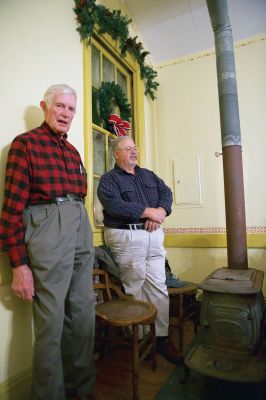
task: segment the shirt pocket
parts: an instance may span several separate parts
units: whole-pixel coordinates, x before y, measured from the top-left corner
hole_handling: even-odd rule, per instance
[[[135,202],[133,201],[137,202],[137,198],[135,190],[128,188],[124,189],[121,190],[121,195],[124,201]]]
[[[146,195],[148,198],[151,206],[155,207],[157,206],[158,198],[158,189],[157,184],[153,181],[149,181],[145,182],[145,189]]]
[[[41,225],[47,218],[48,212],[47,207],[49,206],[44,205],[40,207],[38,206],[32,206],[26,209],[24,213],[25,235],[25,244],[27,245],[29,242],[32,235]]]

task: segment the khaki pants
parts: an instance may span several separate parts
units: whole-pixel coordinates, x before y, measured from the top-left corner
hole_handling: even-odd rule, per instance
[[[169,318],[169,298],[167,288],[165,281],[165,250],[163,244],[164,238],[164,234],[161,228],[151,233],[145,230],[129,230],[105,228],[105,242],[110,248],[118,265],[120,272],[120,277],[126,293],[133,295],[136,299],[151,302],[157,307],[156,336],[168,336]]]
[[[95,372],[93,358],[94,347],[95,313],[92,274],[92,270],[94,262],[94,250],[92,244],[92,234],[90,225],[84,205],[80,202],[73,201],[57,205],[40,205],[30,206],[25,212],[26,231],[25,240],[29,259],[34,278],[36,293],[33,304],[33,315],[35,339],[33,357],[33,371],[31,400],[65,400],[65,389],[73,391],[73,396],[83,396],[89,393],[95,379]]]

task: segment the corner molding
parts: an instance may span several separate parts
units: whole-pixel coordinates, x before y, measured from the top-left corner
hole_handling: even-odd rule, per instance
[[[8,400],[12,397],[10,397],[10,393],[15,391],[14,395],[17,396],[13,398],[16,398],[27,399],[26,394],[27,391],[29,387],[32,373],[32,368],[30,367],[23,371],[18,373],[12,377],[2,383],[0,383],[0,400]]]
[[[192,62],[202,58],[213,56],[215,55],[215,51],[213,47],[212,49],[210,49],[199,52],[184,56],[178,57],[175,59],[169,60],[165,62],[155,65],[156,69],[158,70],[173,66],[179,64]],[[265,41],[266,39],[266,34],[259,34],[261,35],[256,35],[244,40],[237,41],[233,44],[235,49],[242,47],[248,46],[252,44],[254,44]]]

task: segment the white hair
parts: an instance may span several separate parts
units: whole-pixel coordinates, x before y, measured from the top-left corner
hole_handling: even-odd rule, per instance
[[[76,91],[71,87],[65,84],[57,84],[50,86],[46,91],[43,97],[43,101],[45,102],[47,106],[50,106],[56,93],[63,94],[73,94],[76,98],[77,96]]]

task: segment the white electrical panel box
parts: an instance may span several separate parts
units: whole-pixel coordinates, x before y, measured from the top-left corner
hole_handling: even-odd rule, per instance
[[[179,157],[173,162],[174,172],[173,170],[174,180],[174,189],[175,203],[177,206],[194,207],[203,207],[202,190],[201,165],[201,159],[200,155],[192,155],[190,156]]]

